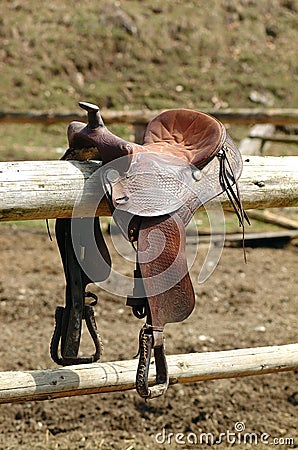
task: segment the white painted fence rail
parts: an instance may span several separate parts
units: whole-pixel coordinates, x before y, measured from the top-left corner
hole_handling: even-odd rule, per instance
[[[134,360],[89,364],[44,370],[0,372],[0,403],[6,403],[53,399],[62,397],[129,390],[134,389],[136,372],[138,361]],[[267,374],[298,369],[298,344],[290,344],[288,345],[240,349],[227,351],[173,355],[167,356],[170,380],[170,384],[196,382],[206,380]],[[149,385],[154,384],[155,376],[155,365],[152,359],[149,375]]]
[[[98,179],[93,175],[99,167],[99,163],[94,162],[60,161],[27,161],[23,162],[0,162],[0,221],[40,219],[62,217],[71,217],[75,203],[84,190],[84,211],[80,210],[80,215],[93,215],[94,209],[94,204],[90,212],[89,201],[97,190]],[[243,202],[245,209],[275,207],[298,206],[298,156],[273,157],[243,156],[244,165],[243,172],[239,183]],[[97,215],[110,215],[109,210],[105,202],[101,202],[97,210]],[[230,206],[226,196],[223,195],[219,197],[223,207],[229,210]]]

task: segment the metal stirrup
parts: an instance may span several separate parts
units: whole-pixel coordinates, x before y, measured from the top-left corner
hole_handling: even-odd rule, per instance
[[[85,305],[84,307],[82,319],[85,319],[86,325],[95,347],[95,352],[89,356],[77,356],[76,349],[70,348],[65,345],[65,326],[64,319],[66,308],[60,306],[56,308],[55,319],[55,327],[50,346],[50,353],[53,361],[62,366],[78,364],[86,364],[98,361],[100,358],[102,351],[102,343],[96,324],[94,314],[94,308],[90,305]],[[61,347],[59,356],[59,346]]]
[[[136,378],[136,390],[140,396],[147,399],[157,397],[163,395],[167,390],[169,383],[168,369],[164,349],[164,343],[163,328],[155,327],[151,325],[145,324],[140,332],[139,341],[139,361]],[[156,382],[152,387],[148,388],[148,378],[152,348],[154,349],[154,353],[156,369]],[[153,332],[163,333],[158,340],[162,340],[162,345],[155,346]]]

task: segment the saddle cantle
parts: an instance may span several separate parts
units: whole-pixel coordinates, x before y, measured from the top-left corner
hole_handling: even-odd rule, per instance
[[[139,337],[139,362],[136,378],[136,388],[141,397],[150,398],[162,395],[167,389],[169,380],[165,355],[163,330],[166,323],[182,321],[187,318],[194,308],[195,299],[186,261],[186,238],[185,227],[200,206],[225,191],[230,199],[242,227],[247,217],[242,207],[237,182],[242,170],[242,159],[239,151],[227,133],[223,124],[213,117],[198,111],[179,109],[165,111],[152,120],[147,127],[142,145],[125,141],[111,133],[104,125],[97,106],[81,102],[80,106],[88,112],[88,124],[73,121],[68,128],[69,147],[62,159],[83,161],[93,159],[102,161],[102,172],[101,181],[115,221],[127,239],[136,245],[136,269],[134,273],[134,287],[132,295],[127,297],[127,305],[131,307],[135,316],[146,320]],[[97,217],[77,219],[56,219],[56,234],[66,279],[66,308],[58,307],[56,311],[56,326],[51,345],[51,354],[54,361],[61,365],[95,361],[99,359],[101,346],[91,305],[85,305],[85,297],[96,297],[84,290],[91,281],[104,281],[109,275],[111,263]],[[84,241],[84,259],[96,269],[91,272],[98,274],[96,280],[92,280],[84,271],[74,251],[71,221],[79,221],[81,232],[76,238]],[[84,318],[95,345],[95,354],[85,357],[78,357],[81,331],[81,323]],[[94,250],[89,247],[83,231],[85,223],[91,224],[94,231],[96,246],[101,255],[101,260],[96,259]],[[156,372],[156,385],[148,387],[148,374],[152,348],[155,356]]]

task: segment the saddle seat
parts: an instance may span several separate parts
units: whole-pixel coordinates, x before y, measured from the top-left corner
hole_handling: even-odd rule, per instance
[[[143,149],[151,152],[168,153],[181,158],[199,168],[203,167],[210,159],[218,148],[222,141],[223,129],[221,124],[214,118],[204,113],[192,110],[180,109],[176,110],[169,110],[162,113],[152,120],[147,127],[144,137]]]
[[[162,154],[170,154],[183,160],[199,168],[204,167],[210,160],[221,144],[225,135],[225,130],[222,124],[216,119],[207,114],[195,110],[175,109],[166,111],[160,114],[149,123],[145,132],[143,144],[129,143],[117,137],[104,126],[101,118],[89,122],[87,126],[80,122],[72,122],[68,128],[69,149],[62,159],[75,159],[79,160],[98,159],[106,163],[123,156],[127,156],[141,152],[146,152]],[[95,118],[98,113],[98,108],[94,107]]]

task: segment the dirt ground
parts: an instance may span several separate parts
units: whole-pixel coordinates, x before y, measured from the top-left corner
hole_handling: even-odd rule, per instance
[[[133,391],[76,397],[23,404],[8,404],[0,407],[0,449],[147,449],[211,448],[205,441],[193,446],[194,434],[199,438],[202,433],[212,433],[217,439],[220,433],[235,432],[235,426],[245,426],[245,432],[257,433],[259,441],[245,444],[224,438],[217,448],[298,448],[298,398],[297,371],[276,374],[171,386],[165,396],[146,403]],[[196,292],[196,309],[186,322],[166,326],[167,354],[222,350],[293,343],[297,342],[297,248],[293,243],[284,248],[247,248],[248,264],[244,265],[241,248],[225,248],[221,259],[213,275],[203,284],[199,285],[196,281],[206,249],[202,246],[191,272]],[[64,279],[56,244],[48,239],[45,231],[34,231],[10,225],[1,225],[0,302],[2,327],[1,334],[1,357],[0,370],[25,370],[56,367],[49,357],[49,342],[53,330],[55,306],[64,304]],[[136,352],[138,332],[142,324],[132,316],[130,309],[125,307],[125,299],[101,290],[96,310],[98,322],[104,344],[103,361],[131,359]],[[129,274],[131,269],[128,263],[124,265],[122,256],[113,251],[112,255],[114,267]],[[259,436],[263,433],[270,435],[266,444],[261,442]]]

